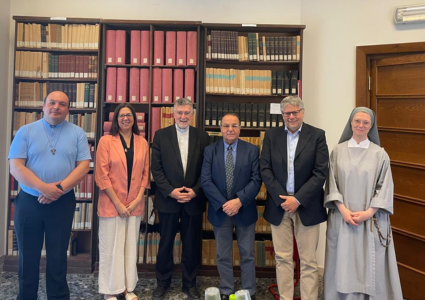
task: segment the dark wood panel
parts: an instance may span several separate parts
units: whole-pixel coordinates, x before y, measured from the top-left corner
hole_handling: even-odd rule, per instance
[[[416,239],[393,230],[393,234],[395,249],[396,249],[397,261],[408,266],[414,267],[416,269],[420,271],[425,272],[425,241],[423,240]]]
[[[402,264],[398,264],[398,266],[403,293],[403,297],[412,300],[423,300],[425,293],[425,273],[422,273]]]
[[[400,229],[408,232],[422,237],[425,239],[425,227],[423,222],[425,214],[425,203],[416,203],[412,201],[408,201],[399,199],[394,199],[394,215],[391,216],[391,222],[393,226]],[[425,258],[425,243],[424,245],[424,260]]]
[[[390,159],[413,164],[418,164],[425,165],[425,134],[402,132],[397,132],[391,131],[379,130],[379,134],[381,142],[381,146],[384,147],[390,157]]]
[[[394,201],[394,215],[391,216],[391,224],[395,227],[405,231],[422,237],[425,239],[425,227],[423,221],[425,214],[425,201],[424,203],[409,201],[404,200],[395,198]]]
[[[414,129],[425,129],[425,123],[423,119],[425,115],[425,98],[394,98],[377,98],[377,116],[378,126]]]
[[[377,79],[376,77],[377,86],[376,95],[389,95],[393,94],[402,95],[410,95],[425,94],[425,85],[423,84],[425,81],[425,63],[417,63],[415,64],[394,65],[377,67]]]
[[[394,183],[394,187],[395,193],[401,195],[415,199],[425,201],[425,170],[396,165],[392,165],[392,170]]]

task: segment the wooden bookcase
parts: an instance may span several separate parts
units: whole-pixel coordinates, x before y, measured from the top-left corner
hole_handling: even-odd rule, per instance
[[[200,66],[201,22],[160,21],[102,20],[102,59],[101,63],[102,83],[100,103],[102,108],[100,114],[100,119],[104,128],[115,109],[124,99],[119,97],[120,91],[125,91],[125,102],[130,102],[138,113],[144,113],[143,125],[138,129],[143,129],[143,134],[150,145],[152,143],[154,130],[173,125],[172,107],[176,97],[187,97],[187,87],[186,83],[190,82],[193,89],[191,99],[197,112],[192,125],[199,124],[203,114],[199,110],[201,99],[202,70]],[[150,217],[148,213],[152,208],[152,202],[147,200],[155,195],[155,183],[151,177],[151,189],[146,191],[146,202],[145,211],[140,230],[140,234],[143,238],[143,243],[139,243],[138,269],[142,276],[152,276],[155,271],[155,264],[147,258],[152,246],[148,245],[148,235],[158,231],[158,224],[149,225],[147,221]],[[177,53],[174,62],[167,59],[167,50],[170,46],[167,41],[174,39],[174,48],[178,46],[180,33],[188,40],[181,42],[186,45],[189,39],[189,31],[196,44],[194,50],[195,60],[189,63],[189,54],[187,61],[178,61],[179,50],[173,50]],[[162,61],[157,61],[156,44],[156,39],[163,39],[159,44],[163,52]],[[182,94],[175,95],[176,86],[174,84],[180,71]],[[115,69],[121,69],[121,74],[126,74],[123,79],[114,78]],[[115,44],[115,59],[110,56],[114,44]],[[165,74],[169,74],[168,83],[168,89],[165,85]],[[161,84],[154,81],[159,78],[154,74],[159,71]],[[140,61],[135,57],[137,52],[141,52]],[[193,78],[187,77],[185,73],[192,73]],[[161,91],[161,95],[157,95],[157,87]],[[125,55],[119,59],[118,52]],[[138,45],[138,36],[140,36],[140,48]],[[115,42],[111,43],[109,39],[114,39],[115,34]],[[188,47],[184,51],[185,60]],[[155,111],[160,112],[159,116],[155,115]],[[116,89],[112,88],[115,82]],[[167,94],[171,88],[171,94]]]
[[[100,20],[94,19],[27,17],[15,16],[15,46],[15,65],[13,81],[13,100],[12,110],[13,116],[12,137],[21,126],[42,118],[42,103],[46,95],[53,90],[62,90],[68,94],[71,104],[69,115],[69,121],[81,126],[86,132],[93,156],[96,145],[98,102],[97,91],[99,82],[98,61],[99,54]],[[75,254],[68,257],[68,271],[74,273],[91,273],[94,265],[97,241],[97,229],[95,200],[97,195],[94,183],[94,162],[91,161],[89,175],[92,179],[88,184],[86,179],[76,188],[77,204],[72,233],[74,240],[69,250]],[[7,255],[4,264],[4,271],[16,271],[18,265],[16,244],[13,237],[13,201],[18,192],[17,183],[10,174],[9,180],[8,228]],[[45,256],[41,258],[41,268],[45,269]]]
[[[41,106],[23,106],[19,102],[19,83],[81,83],[98,84],[95,108],[71,108],[69,113],[97,113],[95,136],[89,140],[95,146],[107,127],[111,115],[121,100],[132,103],[137,113],[144,113],[141,128],[147,141],[152,142],[154,130],[173,124],[172,107],[176,96],[174,93],[175,72],[183,74],[183,90],[180,97],[186,97],[185,72],[194,74],[189,81],[196,113],[194,120],[195,125],[213,133],[220,133],[219,120],[223,113],[230,111],[229,107],[233,107],[232,111],[244,116],[245,125],[241,128],[241,136],[261,146],[264,130],[284,124],[280,115],[271,116],[268,109],[272,103],[279,104],[282,98],[291,94],[301,94],[302,72],[303,25],[265,25],[245,26],[241,24],[204,24],[200,22],[78,19],[54,20],[47,18],[25,17],[15,17],[15,61],[17,52],[43,52],[55,55],[93,55],[97,64],[97,78],[33,78],[21,75],[17,72],[13,79],[14,89],[13,114],[20,112],[41,113]],[[41,48],[24,46],[17,43],[20,32],[19,23],[48,25],[99,24],[98,45],[97,49],[65,49],[54,47]],[[70,272],[87,273],[98,269],[97,189],[94,189],[93,198],[81,201],[93,204],[91,229],[74,229],[78,234],[77,256],[69,256],[68,268]],[[196,61],[193,65],[187,62],[169,64],[167,60],[167,39],[174,36],[177,44],[178,32],[196,32]],[[155,264],[148,261],[148,234],[158,231],[158,224],[149,225],[147,221],[152,202],[146,201],[145,214],[139,231],[145,240],[139,246],[140,251],[138,269],[142,277],[150,277],[155,275]],[[171,92],[161,84],[164,73],[172,76],[171,93],[167,98],[156,95],[155,80],[161,78],[160,90],[164,89]],[[163,32],[163,63],[157,65],[155,49],[156,32]],[[257,277],[275,277],[275,266],[257,266]],[[284,57],[284,40],[291,41],[291,50],[294,39],[297,51],[293,60]],[[198,275],[213,276],[218,275],[216,265],[202,264]],[[294,90],[285,91],[284,74],[297,73]],[[17,256],[10,255],[5,258],[4,270],[17,270]],[[258,229],[255,241],[260,242],[271,239],[271,232]],[[264,37],[265,44],[261,59],[259,47],[257,59],[253,56],[257,49],[255,41],[260,45]],[[155,183],[151,177],[151,189],[146,191],[146,199],[152,198],[155,193]],[[214,240],[213,230],[204,229],[203,240]],[[112,48],[108,41],[115,35],[113,50],[115,59],[109,60]],[[248,126],[247,111],[252,121],[254,115],[257,119],[257,124]],[[215,124],[211,123],[212,107],[222,107],[215,112]],[[11,221],[11,204],[14,200],[12,195],[9,202],[8,221]],[[139,50],[133,48],[138,35],[141,41]],[[137,51],[141,52],[140,61],[134,60],[133,55]],[[266,202],[257,196],[257,206],[264,206]],[[275,49],[276,59],[271,61],[271,49]],[[235,275],[240,276],[240,267],[234,266]],[[238,52],[244,53],[251,48],[251,54],[236,56]],[[143,61],[143,47],[147,40],[149,45],[144,49],[145,59]],[[119,62],[116,56],[118,47],[121,58]],[[181,267],[177,263],[175,269],[178,273]],[[241,104],[245,104],[245,110],[240,111]],[[214,83],[219,84],[214,91]],[[253,108],[257,108],[257,112],[253,114]],[[46,265],[43,258],[41,266]],[[158,78],[158,69],[162,76]],[[218,77],[222,81],[214,82]]]
[[[247,141],[257,145],[261,148],[264,132],[270,128],[284,125],[281,115],[270,115],[270,103],[278,104],[285,97],[291,95],[301,95],[302,71],[302,46],[304,25],[254,25],[246,26],[242,24],[207,24],[203,23],[203,48],[204,52],[203,65],[203,117],[201,121],[205,130],[214,135],[220,132],[220,120],[222,115],[228,112],[233,112],[239,115],[242,127],[240,136]],[[259,258],[260,247],[267,252],[272,249],[270,228],[262,217],[263,211],[258,209],[265,206],[265,185],[257,197],[257,208],[259,211],[259,220],[256,225],[256,253]],[[275,267],[272,262],[274,258],[267,255],[265,262],[257,258],[256,277],[275,277]],[[217,275],[216,266],[203,265],[199,274],[208,275]],[[204,239],[214,239],[214,233],[210,230],[204,230]],[[288,76],[292,74],[296,75],[293,81],[289,80],[285,90],[284,73]],[[240,267],[234,266],[235,275],[240,276]]]

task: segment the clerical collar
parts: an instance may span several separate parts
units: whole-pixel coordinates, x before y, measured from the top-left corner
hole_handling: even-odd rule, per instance
[[[55,128],[60,127],[60,125],[64,124],[65,121],[62,122],[56,125],[52,125],[45,120],[45,118],[42,118],[42,120],[45,126],[47,126],[49,128]]]
[[[188,126],[185,128],[180,128],[176,123],[175,126],[178,132],[179,131],[181,133],[185,133],[189,130],[189,126]]]
[[[370,144],[370,140],[367,138],[359,143],[357,143],[352,137],[348,142],[348,147],[363,148],[368,148]]]

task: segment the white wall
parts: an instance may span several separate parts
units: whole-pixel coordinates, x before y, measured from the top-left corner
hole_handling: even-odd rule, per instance
[[[0,63],[0,106],[4,109],[0,109],[0,171],[0,197],[0,257],[6,253],[5,245],[7,228],[6,224],[7,214],[7,205],[8,201],[6,188],[7,174],[8,167],[7,162],[7,145],[5,142],[10,134],[8,123],[8,112],[10,112],[7,105],[11,102],[8,96],[9,85],[8,80],[11,78],[9,70],[9,43],[11,43],[11,39],[8,33],[9,32],[10,16],[10,4],[11,0],[0,0]]]
[[[191,0],[102,0],[78,0],[70,1],[48,0],[14,0],[11,4],[11,15],[32,16],[57,16],[118,19],[163,20],[180,20],[225,23],[301,24],[307,25],[304,37],[303,98],[306,103],[306,122],[324,129],[327,133],[328,144],[331,150],[336,143],[350,112],[355,107],[355,47],[360,45],[396,43],[423,41],[425,36],[425,25],[404,25],[397,27],[393,24],[392,15],[395,6],[412,4],[411,0],[362,0],[352,1],[330,0],[303,0],[299,1],[287,0],[276,1],[270,0],[219,0],[213,1]],[[324,265],[325,226],[322,226],[322,234],[318,251],[320,267]],[[9,76],[8,93],[10,100],[12,93],[12,85]],[[12,49],[13,31],[13,26],[10,31],[10,49]],[[10,63],[9,72],[11,77],[13,67]],[[0,227],[0,246],[3,241]],[[0,184],[4,184],[1,177],[6,175],[0,174]],[[13,57],[13,50],[8,56]],[[0,123],[5,120],[0,118]],[[11,124],[9,119],[6,124]]]

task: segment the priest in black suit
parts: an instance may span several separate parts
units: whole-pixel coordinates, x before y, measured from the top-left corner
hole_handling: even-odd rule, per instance
[[[159,300],[164,298],[170,286],[173,269],[173,247],[176,234],[180,230],[182,243],[182,291],[191,299],[202,299],[196,287],[196,276],[201,261],[202,227],[203,212],[205,211],[206,199],[201,187],[200,179],[204,149],[209,143],[209,136],[205,131],[189,126],[191,120],[193,116],[193,103],[188,99],[182,98],[177,100],[174,105],[174,114],[175,124],[157,131],[154,137],[152,148],[152,158],[151,169],[155,182],[156,188],[154,206],[158,211],[159,221],[160,242],[158,251],[156,267],[157,287],[153,292],[152,299]]]
[[[304,114],[304,104],[300,98],[295,96],[289,96],[281,101],[280,107],[285,126],[271,129],[265,135],[260,162],[261,175],[267,189],[267,196],[264,217],[271,225],[276,262],[276,273],[280,299],[293,299],[293,236],[295,236],[301,261],[301,299],[306,300],[317,300],[318,294],[319,279],[316,256],[316,251],[319,239],[319,224],[327,220],[326,210],[323,205],[324,199],[323,187],[327,176],[329,155],[324,131],[303,122]]]

